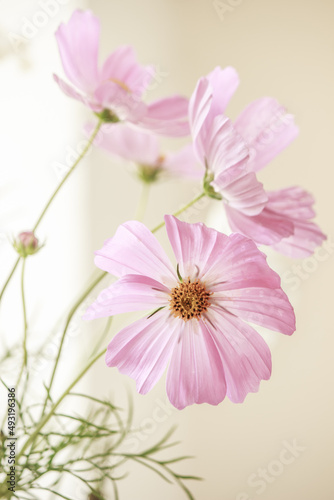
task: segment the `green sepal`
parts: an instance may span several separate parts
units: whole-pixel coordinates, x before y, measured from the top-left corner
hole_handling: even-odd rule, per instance
[[[182,284],[183,281],[183,278],[182,277],[179,270],[179,262],[177,265],[177,275],[179,279],[179,280]]]
[[[211,183],[214,179],[214,174],[206,169],[206,172],[204,176],[203,183],[203,190],[205,194],[209,197],[219,200],[222,200],[223,198],[221,194],[215,191]]]
[[[150,166],[151,165],[138,164],[138,177],[144,182],[149,184],[155,182],[158,178],[162,170],[160,167]]]
[[[167,306],[162,306],[160,307],[151,313],[147,318],[148,319],[150,318],[158,312],[166,307]]]
[[[103,111],[94,113],[99,119],[106,123],[116,123],[120,121],[118,117],[112,112],[108,109],[104,109]]]

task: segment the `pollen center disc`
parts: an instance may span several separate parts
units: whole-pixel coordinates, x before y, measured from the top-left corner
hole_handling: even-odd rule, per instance
[[[210,305],[209,297],[212,294],[206,290],[205,284],[204,284],[198,280],[191,282],[189,278],[171,290],[170,299],[170,308],[174,316],[181,318],[185,321],[195,318],[198,319],[201,317],[202,313],[206,311]]]

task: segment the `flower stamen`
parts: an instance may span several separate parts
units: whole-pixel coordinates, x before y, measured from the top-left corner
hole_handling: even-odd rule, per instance
[[[111,78],[108,80],[116,84],[124,90],[129,93],[131,93],[131,91],[129,87],[123,82],[115,78]]]
[[[181,318],[185,321],[196,318],[198,321],[202,314],[202,313],[206,311],[211,304],[210,303],[209,298],[212,293],[207,291],[205,285],[198,280],[191,282],[189,278],[188,278],[171,290],[170,299],[170,308],[174,316]]]

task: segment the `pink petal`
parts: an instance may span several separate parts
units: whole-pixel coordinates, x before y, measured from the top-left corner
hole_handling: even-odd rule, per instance
[[[135,275],[126,275],[109,287],[101,292],[96,300],[87,310],[83,318],[89,320],[103,317],[107,317],[126,312],[145,310],[155,308],[168,306],[168,304],[170,290],[158,282],[145,276]]]
[[[308,192],[298,186],[294,186],[283,189],[268,192],[268,202],[267,207],[271,210],[276,212],[279,214],[283,214],[296,219],[310,219],[314,217],[315,213],[313,208],[314,200],[313,196]]]
[[[165,218],[167,234],[179,266],[180,273],[183,278],[198,279],[203,280],[211,291],[220,291],[251,287],[257,287],[280,288],[280,278],[267,264],[266,257],[256,246],[253,241],[238,234],[227,236],[213,229],[206,227],[203,223],[190,224],[180,221],[173,216],[166,215]]]
[[[84,11],[76,10],[67,24],[61,24],[56,33],[56,37],[65,73],[69,79],[73,84],[84,92],[91,93],[98,83],[98,53],[99,47],[100,25],[98,18],[93,15],[91,11]]]
[[[150,133],[142,132],[127,125],[122,123],[101,126],[101,132],[95,141],[96,145],[110,153],[119,157],[140,164],[155,166],[160,153],[160,147],[157,137]],[[93,125],[89,124],[85,128],[89,136],[93,129]]]
[[[181,276],[193,280],[202,277],[206,269],[216,261],[222,253],[226,244],[228,237],[212,229],[208,228],[203,223],[190,224],[180,221],[172,215],[166,215],[165,220],[168,237],[174,252]]]
[[[199,179],[203,178],[205,171],[203,167],[199,164],[192,144],[188,144],[183,148],[179,151],[167,154],[163,163],[164,168],[171,173],[175,175],[183,176],[195,179]]]
[[[282,240],[274,245],[275,250],[294,258],[303,258],[312,255],[316,247],[322,244],[326,237],[320,229],[315,223],[308,220],[314,217],[315,213],[313,208],[314,200],[312,195],[298,186],[294,186],[285,189],[269,192],[268,208],[287,218],[294,225],[294,233],[289,237]]]
[[[227,388],[227,395],[232,402],[237,403],[242,403],[248,393],[258,391],[261,380],[269,380],[271,373],[271,355],[268,347],[260,335],[250,326],[231,314],[216,310],[210,313],[210,321],[206,322],[206,326],[216,344],[222,360]]]
[[[265,207],[261,213],[252,217],[244,214],[228,205],[225,205],[226,214],[232,231],[238,232],[254,240],[257,244],[272,245],[277,243],[281,240],[293,234],[294,230],[294,224],[286,217],[273,212]]]
[[[222,363],[215,344],[205,327],[196,320],[191,320],[187,322],[180,320],[183,324],[183,328],[178,341],[174,348],[167,375],[167,379],[166,386],[168,398],[173,405],[180,410],[189,405],[194,404],[208,403],[213,405],[217,405],[224,399],[226,392],[226,385]]]
[[[228,103],[235,91],[239,83],[238,75],[233,68],[228,67],[223,70],[217,67],[206,77],[199,80],[190,100],[189,111],[189,117],[191,130],[195,148],[201,162],[205,165],[205,159],[208,155],[210,148],[206,147],[206,142],[212,135],[211,129],[214,119],[223,114]],[[213,162],[209,161],[209,167],[213,171],[212,163]]]
[[[122,46],[117,49],[108,57],[103,66],[101,76],[101,82],[113,80],[121,85],[128,87],[129,91],[138,97],[141,97],[144,91],[150,83],[154,74],[154,69],[150,66],[143,66],[138,63],[134,49],[130,46]]]
[[[217,117],[212,121],[212,126],[208,129],[207,134],[203,142],[203,146],[204,152],[207,162],[208,169],[217,176],[222,172],[233,166],[238,166],[245,169],[247,164],[249,155],[247,146],[242,138],[234,128],[231,121],[226,117],[222,115]]]
[[[253,241],[239,234],[231,234],[226,240],[224,247],[221,246],[221,252],[217,254],[216,258],[212,258],[210,264],[205,267],[203,271],[203,278],[210,283],[210,290],[214,292],[220,292],[240,289],[257,287],[275,289],[280,287],[280,276],[270,268],[266,261],[266,255],[259,250]]]
[[[298,187],[292,187],[280,190],[268,192],[268,203],[264,209],[260,214],[253,217],[248,217],[236,210],[231,206],[226,206],[226,211],[230,226],[233,231],[237,231],[251,238],[259,244],[273,245],[276,250],[291,257],[298,258],[302,258],[311,255],[316,247],[322,244],[326,237],[315,223],[308,220],[314,216],[313,204],[314,200],[309,193]]]
[[[212,98],[212,88],[209,82],[206,78],[201,78],[198,82],[189,102],[189,117],[190,127],[195,149],[202,164],[205,164],[204,140],[204,136],[199,134],[209,112]]]
[[[116,115],[120,120],[136,122],[146,115],[147,111],[147,107],[138,97],[121,87],[119,84],[112,81],[106,81],[99,85],[94,94],[95,98],[103,109],[109,109],[116,114]]]
[[[289,257],[296,258],[304,258],[313,254],[315,249],[322,244],[327,237],[314,222],[306,220],[294,220],[294,234],[291,236],[282,240],[273,246],[274,249]]]
[[[94,99],[89,97],[90,96],[80,94],[79,92],[56,75],[54,73],[53,77],[56,82],[59,86],[62,91],[63,92],[68,96],[77,100],[88,106],[95,111],[99,111],[101,110],[97,103],[95,103]]]
[[[293,115],[286,114],[286,110],[279,104],[277,100],[269,97],[264,97],[253,102],[244,110],[235,122],[235,127],[243,137],[249,145],[251,154],[249,166],[253,171],[257,171],[261,169],[265,166],[292,142],[298,135],[299,131],[293,120]]]
[[[174,286],[177,279],[176,274],[169,261],[163,249],[151,232],[147,229],[145,225],[136,221],[130,221],[119,226],[114,237],[106,241],[101,250],[96,251],[95,264],[101,269],[119,277],[129,274],[137,274],[149,277],[168,286]]]
[[[215,308],[221,307],[227,311],[245,320],[284,334],[291,335],[295,330],[295,318],[294,311],[285,293],[280,289],[256,288],[249,288],[245,289],[241,289],[215,293],[211,300],[212,304],[214,304]]]
[[[229,206],[247,215],[257,215],[262,211],[266,204],[268,198],[263,188],[263,185],[257,180],[256,175],[252,172],[246,172],[244,164],[239,164],[221,172],[212,183],[212,185],[223,197],[224,202]]]
[[[212,88],[213,98],[211,103],[210,116],[213,118],[218,115],[224,114],[227,106],[230,100],[236,91],[239,84],[239,78],[236,70],[232,67],[227,67],[223,69],[216,67],[212,72],[207,75],[207,78]]]
[[[156,133],[173,137],[185,136],[190,134],[188,118],[188,99],[180,96],[174,96],[158,100],[148,105],[148,109],[147,114],[138,121],[138,125],[148,129]]]
[[[179,322],[171,318],[165,311],[161,311],[148,318],[143,318],[126,327],[117,334],[109,344],[106,355],[106,365],[117,367],[121,373],[129,376],[136,381],[138,392],[142,394],[149,392],[158,381],[162,375],[167,365],[178,337],[178,330]]]

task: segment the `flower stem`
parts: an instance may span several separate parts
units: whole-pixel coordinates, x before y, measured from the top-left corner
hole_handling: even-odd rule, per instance
[[[148,182],[142,181],[142,189],[138,205],[136,211],[135,219],[139,221],[142,221],[144,217],[146,211],[148,200],[150,188],[150,183]]]
[[[16,260],[11,272],[8,277],[6,281],[0,294],[0,302],[1,300],[3,295],[17,267],[20,261],[20,257],[19,256]]]
[[[78,375],[56,402],[52,406],[48,414],[43,417],[40,421],[35,430],[29,437],[22,447],[16,458],[16,464],[19,460],[29,446],[29,445],[33,443],[37,437],[40,431],[50,419],[55,412],[55,411],[63,400],[69,393],[73,387],[77,384],[86,373],[97,360],[100,359],[105,352],[104,348],[102,352],[101,350],[86,366]]]
[[[197,196],[192,200],[175,212],[173,214],[174,216],[178,216],[179,215],[193,205],[198,201],[207,195],[203,192],[201,194]],[[163,220],[162,222],[152,229],[151,232],[154,233],[158,231],[160,229],[165,225],[165,222]]]
[[[86,145],[81,154],[73,164],[61,181],[49,199],[33,227],[32,231],[35,232],[39,226],[51,204],[56,196],[72,173],[87,153],[100,129],[103,122],[100,118]],[[4,285],[0,294],[0,301],[15,271],[20,260],[20,256],[16,261],[9,276]]]
[[[50,383],[47,389],[47,394],[40,419],[43,418],[49,397],[50,392],[52,387],[59,362],[66,335],[72,319],[75,313],[82,303],[91,292],[101,281],[107,274],[107,272],[101,272],[97,277],[88,287],[82,294],[73,306],[68,314],[66,322],[61,339],[57,355],[51,377]]]
[[[28,357],[27,348],[26,343],[27,345],[27,331],[28,327],[27,320],[26,307],[24,287],[24,282],[25,268],[26,258],[23,258],[22,266],[21,279],[21,295],[22,299],[23,317],[24,326],[23,347],[23,360],[20,372],[18,379],[16,383],[16,387],[18,387],[22,377],[24,369],[25,368],[27,367],[27,363]]]

